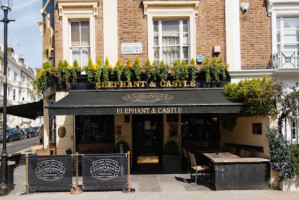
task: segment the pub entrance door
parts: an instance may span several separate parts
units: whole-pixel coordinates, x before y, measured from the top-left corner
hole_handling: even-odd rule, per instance
[[[147,170],[147,168],[154,170],[161,169],[162,164],[163,142],[163,115],[133,115],[132,125],[133,135],[133,169],[137,170]]]

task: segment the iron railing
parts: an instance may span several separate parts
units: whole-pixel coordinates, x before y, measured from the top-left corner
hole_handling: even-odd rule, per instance
[[[272,55],[272,62],[273,68],[299,68],[299,51],[282,51],[284,52],[279,52],[275,54]]]

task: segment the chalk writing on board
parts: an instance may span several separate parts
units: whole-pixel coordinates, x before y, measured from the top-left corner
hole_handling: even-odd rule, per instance
[[[93,178],[100,180],[108,180],[113,179],[119,176],[120,168],[117,161],[110,159],[100,159],[93,162],[92,161],[92,165],[90,168],[90,172]]]
[[[65,173],[65,167],[64,167],[62,162],[54,160],[47,160],[45,161],[39,162],[36,167],[35,172],[38,178],[45,181],[55,181],[60,179],[63,178],[63,177]]]

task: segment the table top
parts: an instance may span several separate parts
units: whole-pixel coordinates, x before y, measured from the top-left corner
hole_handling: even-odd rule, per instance
[[[242,158],[229,152],[221,152],[217,153],[203,153],[203,155],[210,159],[213,163],[251,163],[262,162],[266,162],[270,161],[268,159],[252,157],[248,158]]]

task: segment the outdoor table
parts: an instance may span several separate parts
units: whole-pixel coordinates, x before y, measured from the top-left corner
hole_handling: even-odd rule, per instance
[[[214,186],[215,190],[230,190],[253,189],[269,189],[270,179],[270,175],[269,160],[262,158],[256,158],[252,157],[248,158],[242,158],[236,155],[232,154],[228,152],[222,152],[218,153],[203,153],[211,162],[214,175]]]

